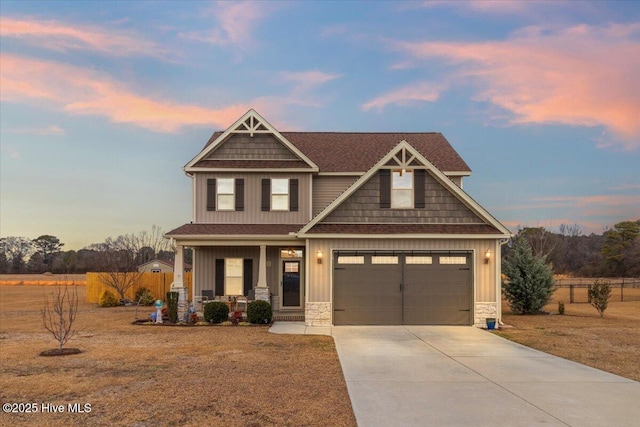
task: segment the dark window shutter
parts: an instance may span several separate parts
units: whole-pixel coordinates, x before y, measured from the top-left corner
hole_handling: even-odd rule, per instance
[[[262,179],[262,211],[269,211],[270,209],[271,187],[271,180],[269,179]]]
[[[244,179],[235,179],[235,210],[238,211],[244,211]]]
[[[207,211],[214,211],[216,207],[216,179],[207,179]]]
[[[290,179],[289,182],[289,192],[290,211],[298,211],[298,187],[299,187],[298,183],[298,179]]]
[[[380,177],[380,208],[391,208],[391,171],[387,169],[382,169],[379,171]]]
[[[244,259],[243,266],[243,295],[248,296],[250,291],[253,287],[253,259]]]
[[[414,172],[414,208],[425,208],[425,169],[415,169]]]
[[[224,259],[216,259],[215,264],[215,296],[223,296],[224,294],[225,269],[225,264]]]

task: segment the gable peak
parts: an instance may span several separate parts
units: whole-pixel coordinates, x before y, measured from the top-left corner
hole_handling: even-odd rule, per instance
[[[250,109],[243,117],[236,122],[236,126],[231,128],[231,133],[248,134],[252,137],[257,133],[273,133],[273,128],[269,125],[267,121],[254,110]]]

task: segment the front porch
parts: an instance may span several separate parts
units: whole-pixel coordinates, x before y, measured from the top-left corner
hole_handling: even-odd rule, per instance
[[[305,305],[305,278],[306,268],[305,247],[296,241],[287,241],[247,242],[231,241],[184,242],[193,249],[193,284],[188,295],[183,297],[194,305],[194,311],[201,312],[203,300],[217,300],[226,302],[240,300],[249,302],[253,300],[263,300],[270,303],[274,314],[274,320],[287,321],[303,321]],[[182,248],[187,245],[180,244],[177,248],[175,272],[179,272],[181,264],[179,260]],[[172,289],[180,292],[180,280],[173,280]],[[230,304],[230,313],[236,309],[235,304]],[[246,304],[240,306],[241,311],[246,310]],[[176,274],[177,279],[182,275]]]

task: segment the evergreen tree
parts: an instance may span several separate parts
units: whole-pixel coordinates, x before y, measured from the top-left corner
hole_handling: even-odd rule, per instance
[[[503,282],[502,287],[511,309],[514,313],[523,314],[529,314],[541,312],[543,308],[549,301],[553,292],[554,281],[552,267],[545,263],[543,258],[534,256],[531,247],[525,238],[518,236],[514,239],[509,256],[503,262],[503,272],[507,279]]]

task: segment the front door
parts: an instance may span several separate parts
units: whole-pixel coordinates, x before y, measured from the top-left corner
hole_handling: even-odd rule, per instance
[[[282,303],[283,307],[288,307],[292,308],[301,306],[300,267],[300,260],[287,260],[282,262],[282,271],[283,275],[282,280]]]

